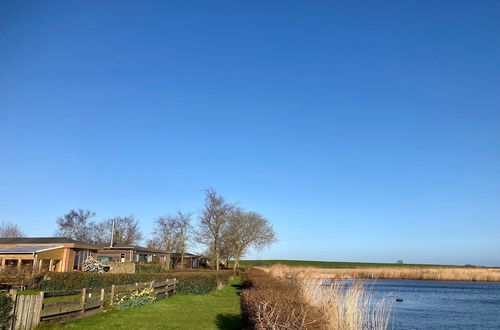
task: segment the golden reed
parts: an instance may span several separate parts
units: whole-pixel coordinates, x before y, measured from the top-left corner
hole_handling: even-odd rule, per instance
[[[275,265],[271,267],[259,267],[260,269],[268,271],[273,275],[282,278],[290,275],[291,268],[295,278],[338,279],[398,279],[421,280],[456,281],[475,281],[496,282],[500,282],[500,269],[496,268],[453,267],[377,267],[344,269],[333,269],[309,267],[293,267],[282,265]]]
[[[285,280],[295,284],[294,286],[301,288],[300,296],[306,304],[316,307],[320,312],[322,326],[311,327],[316,328],[338,330],[356,330],[361,329],[384,330],[389,328],[391,324],[392,307],[392,303],[385,297],[376,302],[372,302],[373,293],[372,287],[365,282],[360,280],[351,281],[347,286],[346,281],[333,281],[325,285],[322,279],[318,278],[314,273],[304,271],[304,267],[294,267],[279,265],[266,268],[259,268],[281,281]]]

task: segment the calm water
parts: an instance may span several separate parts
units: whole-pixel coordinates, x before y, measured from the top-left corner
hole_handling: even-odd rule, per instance
[[[476,282],[453,282],[431,281],[389,280],[377,280],[374,285],[375,297],[392,292],[390,299],[403,298],[404,302],[394,302],[393,314],[394,320],[394,329],[476,329],[500,329],[500,283]]]

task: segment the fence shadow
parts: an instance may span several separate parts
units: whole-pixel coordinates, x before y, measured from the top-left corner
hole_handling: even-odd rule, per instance
[[[216,322],[217,326],[219,329],[228,330],[232,330],[241,329],[242,324],[241,315],[237,314],[226,313],[224,314],[218,314],[216,317]]]

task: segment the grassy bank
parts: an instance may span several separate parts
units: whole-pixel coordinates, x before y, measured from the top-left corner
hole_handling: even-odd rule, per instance
[[[240,302],[239,291],[241,282],[237,279],[230,282],[220,291],[204,295],[175,295],[170,298],[156,302],[151,305],[135,308],[125,311],[112,311],[61,325],[38,327],[44,329],[75,328],[84,329],[202,329],[241,329]]]
[[[240,261],[240,266],[270,266],[278,264],[293,266],[313,267],[322,268],[353,268],[376,267],[438,267],[443,265],[412,264],[383,263],[350,262],[321,261],[292,260],[244,260]]]

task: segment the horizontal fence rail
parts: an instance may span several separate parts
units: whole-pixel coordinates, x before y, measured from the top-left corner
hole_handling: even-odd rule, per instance
[[[109,288],[102,288],[96,289],[92,288],[79,290],[65,291],[41,292],[35,295],[18,295],[15,289],[10,292],[14,302],[12,323],[10,329],[33,329],[38,325],[42,323],[63,323],[75,319],[87,317],[101,312],[107,307],[111,307],[124,297],[128,297],[135,291],[146,289],[151,289],[154,296],[158,299],[164,299],[175,293],[178,281],[174,278],[165,280],[119,285],[113,285]]]

